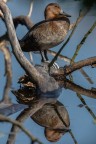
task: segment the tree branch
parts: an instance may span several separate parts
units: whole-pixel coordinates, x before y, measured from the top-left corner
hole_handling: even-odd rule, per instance
[[[34,24],[33,24],[31,20],[28,16],[25,16],[21,15],[23,16],[19,16],[15,18],[13,18],[13,22],[16,29],[19,24],[26,26],[28,30],[30,30]]]
[[[72,82],[67,79],[64,79],[64,76],[63,79],[64,80],[60,80],[59,82],[61,86],[62,85],[64,88],[69,89],[73,91],[82,95],[88,96],[88,97],[96,99],[96,91],[93,91],[82,87]],[[59,77],[59,79],[62,79],[62,78]]]
[[[57,70],[56,68],[55,72],[53,68],[50,73],[52,74],[53,72],[53,74],[64,75],[66,76],[75,71],[82,68],[83,67],[87,66],[91,66],[95,64],[96,64],[96,57],[92,57],[84,60],[78,61],[80,62],[75,62],[74,64],[67,66],[66,66],[63,68],[61,68]]]

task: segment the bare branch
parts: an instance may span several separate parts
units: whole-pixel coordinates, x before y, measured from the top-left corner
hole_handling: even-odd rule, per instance
[[[81,68],[80,71],[81,73],[90,84],[94,84],[94,83],[91,76],[90,76],[86,73],[84,69]]]
[[[29,12],[27,16],[30,18],[32,14],[33,8],[33,6],[34,0],[31,0],[31,2]]]
[[[13,22],[16,29],[19,24],[24,25],[26,26],[29,31],[32,27],[33,25],[33,24],[31,20],[28,16],[22,16],[24,15],[20,16],[19,16],[13,19]]]
[[[96,91],[94,91],[87,89],[75,84],[75,83],[72,82],[67,79],[64,79],[63,77],[63,81],[60,81],[60,85],[61,85],[66,88],[76,92],[77,93],[81,94],[82,95],[83,95],[96,99]]]
[[[68,67],[70,68],[66,67],[67,69],[66,68],[67,72],[66,70],[68,76],[69,73],[72,73],[73,71],[77,71],[76,70],[86,66],[92,65],[91,66],[94,64],[96,64],[96,57],[92,57],[84,60],[82,60],[73,64]]]
[[[66,76],[75,71],[83,67],[87,66],[91,66],[95,64],[96,64],[96,57],[92,57],[84,60],[78,61],[80,62],[75,62],[74,64],[67,66],[63,67],[65,68],[60,68],[60,69],[53,71],[55,70],[53,70],[50,72],[56,74],[61,75],[65,75]]]

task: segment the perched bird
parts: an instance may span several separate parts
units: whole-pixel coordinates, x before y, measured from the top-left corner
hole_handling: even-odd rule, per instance
[[[25,36],[21,39],[20,43],[22,50],[26,52],[35,51],[39,51],[41,55],[42,59],[42,63],[43,62],[48,60],[47,54],[47,50],[56,46],[60,44],[64,39],[67,34],[70,25],[70,21],[68,17],[70,17],[70,15],[66,14],[57,3],[51,3],[47,5],[44,12],[45,18],[46,19],[34,25]]]

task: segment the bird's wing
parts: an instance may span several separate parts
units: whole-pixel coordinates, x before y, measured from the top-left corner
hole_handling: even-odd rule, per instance
[[[39,38],[37,37],[42,38],[40,37],[45,38],[47,33],[48,36],[48,33],[51,33],[49,32],[53,30],[50,29],[50,22],[57,21],[61,21],[59,20],[67,22],[70,24],[70,23],[69,19],[64,18],[66,17],[60,17],[62,18],[57,18],[46,20],[44,20],[34,25],[28,32],[21,40],[22,42],[27,40],[33,37],[36,39],[37,39]],[[39,33],[37,32],[40,31]]]

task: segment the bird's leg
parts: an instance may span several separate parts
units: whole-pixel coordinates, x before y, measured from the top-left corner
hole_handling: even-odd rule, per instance
[[[46,59],[46,60],[49,64],[50,62],[47,55],[47,51],[45,49],[44,51],[44,55]],[[53,65],[54,68],[59,69],[59,68],[58,64],[54,62]]]
[[[45,49],[44,51],[40,51],[41,56],[42,58],[41,63],[42,61],[42,65],[47,71],[48,69],[48,65],[49,63],[47,55],[47,51]]]
[[[41,53],[42,61],[44,64],[45,62],[47,66],[48,66],[50,62],[47,55],[47,51],[45,49],[43,53],[43,51],[39,52]],[[53,66],[52,67],[56,69],[59,69],[59,67],[57,63],[53,63]]]
[[[49,61],[47,54],[47,50],[44,50],[44,54],[46,61]]]
[[[42,51],[40,51],[41,57],[42,57],[41,62],[46,62],[46,58],[44,52]]]

